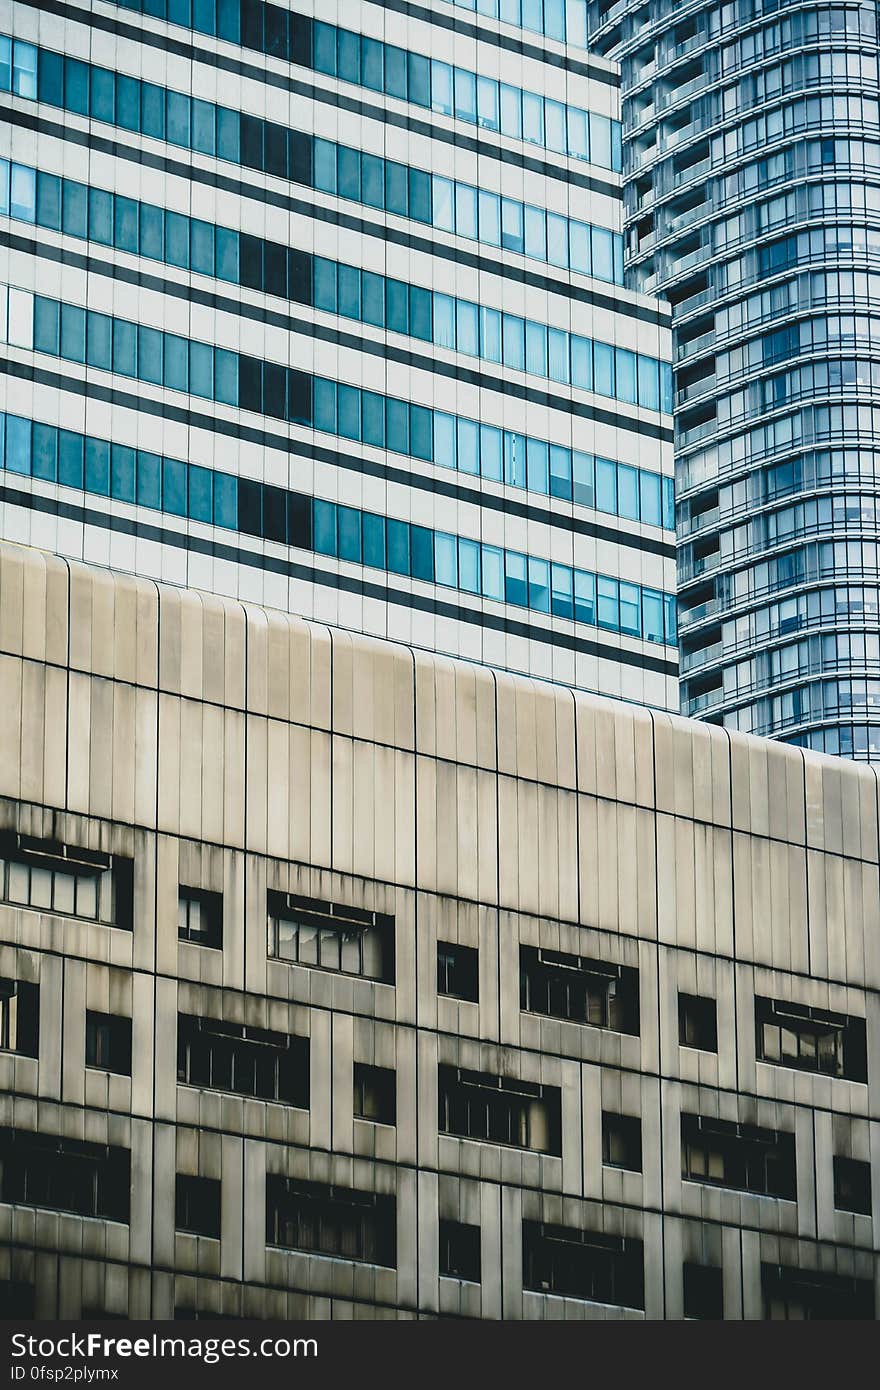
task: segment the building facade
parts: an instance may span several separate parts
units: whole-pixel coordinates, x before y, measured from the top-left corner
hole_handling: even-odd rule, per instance
[[[874,1318],[880,1201],[880,898],[876,770],[329,628],[278,612],[123,576],[4,543],[0,554],[0,1304],[7,1316],[252,1317],[718,1318]]]
[[[419,7],[363,0],[282,7],[257,0],[186,0],[42,5],[11,2],[0,41],[0,323],[3,441],[2,535],[66,555],[277,607],[340,626],[666,708],[677,705],[669,309],[623,288],[619,92],[615,65],[586,54],[582,0],[571,3],[568,34],[553,5],[504,6],[504,18],[467,13],[443,0]]]
[[[874,342],[880,153],[877,6],[795,0],[736,0],[736,4],[684,0],[591,0],[590,18],[596,50],[622,58],[628,283],[669,298],[674,316],[682,713],[861,760],[880,756],[880,658],[877,518],[878,360]]]

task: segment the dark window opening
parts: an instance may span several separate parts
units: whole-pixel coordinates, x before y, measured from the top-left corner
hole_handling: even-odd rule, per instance
[[[770,1320],[874,1320],[874,1281],[788,1267],[763,1264],[761,1273],[764,1313],[764,1318]]]
[[[0,1050],[6,1050],[36,1058],[39,1054],[39,986],[28,982],[0,978]]]
[[[132,925],[133,895],[133,867],[131,859],[13,832],[1,832],[0,837],[0,897],[5,902],[41,911],[76,917],[130,930]]]
[[[683,1267],[684,1315],[685,1319],[716,1320],[723,1320],[723,1276],[721,1268],[690,1263],[685,1263]]]
[[[394,1196],[360,1191],[270,1174],[267,1178],[267,1241],[270,1245],[394,1268],[396,1264],[396,1200]]]
[[[479,1226],[441,1219],[439,1223],[439,1273],[444,1276],[475,1283],[481,1282],[481,1231]]]
[[[602,1111],[602,1158],[603,1164],[638,1172],[642,1172],[642,1149],[641,1122],[639,1118]]]
[[[175,1228],[180,1231],[191,1233],[219,1240],[221,1233],[221,1180],[177,1173],[176,1178],[175,1207]]]
[[[35,1315],[35,1287],[25,1281],[0,1279],[0,1307],[4,1319],[33,1319]]]
[[[525,1011],[633,1035],[639,1033],[639,994],[638,969],[614,965],[560,952],[520,946],[521,1008]]]
[[[127,1223],[130,1209],[130,1151],[122,1148],[4,1127],[0,1129],[0,1202],[46,1208]]]
[[[440,1064],[438,1071],[439,1129],[446,1134],[517,1147],[561,1156],[561,1091],[556,1087],[536,1084],[513,1078],[470,1071]]]
[[[181,886],[178,899],[178,935],[180,940],[208,948],[222,949],[222,893]]]
[[[437,991],[439,995],[450,996],[464,1001],[479,1002],[479,954],[477,949],[452,942],[438,941],[437,948]]]
[[[796,1200],[796,1172],[795,1139],[792,1133],[762,1129],[757,1126],[687,1114],[681,1114],[682,1177],[702,1184],[715,1185],[792,1201]]]
[[[178,1018],[178,1079],[180,1083],[229,1092],[306,1109],[309,1105],[309,1039],[251,1026],[181,1014]]]
[[[274,958],[301,965],[362,977],[381,982],[394,984],[394,920],[392,916],[352,907],[346,904],[323,902],[270,890],[267,896],[269,924],[269,953]]]
[[[86,1066],[122,1075],[131,1076],[132,1044],[132,1020],[126,1017],[91,1011],[86,1012],[86,1034],[85,1057]]]
[[[757,997],[755,1002],[756,1016],[756,1054],[758,1059],[777,1065],[817,1072],[859,1082],[867,1082],[866,1026],[863,1018],[845,1016],[809,1006]]]
[[[354,1113],[355,1117],[382,1124],[394,1126],[396,1122],[396,1075],[392,1069],[361,1063],[354,1063]]]
[[[644,1309],[644,1266],[642,1241],[637,1239],[608,1236],[563,1226],[523,1221],[523,1288],[531,1290],[595,1302]]]
[[[834,1207],[839,1210],[870,1216],[872,1212],[871,1173],[870,1163],[849,1157],[835,1155],[833,1159],[834,1193]]]
[[[715,999],[679,993],[678,998],[679,1038],[680,1046],[717,1053],[717,1012]]]

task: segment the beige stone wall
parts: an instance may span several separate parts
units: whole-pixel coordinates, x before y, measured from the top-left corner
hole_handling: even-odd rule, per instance
[[[522,1290],[522,1217],[643,1239],[646,1317],[681,1317],[683,1261],[723,1266],[726,1317],[760,1317],[762,1262],[875,1279],[877,1236],[871,1217],[834,1210],[832,1155],[874,1158],[874,1212],[880,1212],[880,905],[877,779],[873,770],[308,624],[288,616],[100,571],[6,545],[0,548],[0,825],[134,857],[134,930],[129,932],[0,904],[0,976],[40,981],[40,1060],[0,1052],[0,1124],[116,1143],[132,1149],[132,1206],[129,1226],[0,1203],[0,1277],[35,1282],[40,1316],[76,1316],[99,1309],[162,1319],[181,1306],[255,1316],[403,1316],[444,1313],[514,1318],[639,1316],[643,1313]],[[265,1174],[270,1171],[397,1194],[397,1270],[266,1248]],[[176,1012],[249,1022],[310,1037],[310,1108],[296,1109],[176,1084]],[[373,984],[268,959],[267,886],[395,915],[396,984]],[[552,1084],[562,1090],[561,1157],[437,1134],[437,1062]],[[639,1037],[543,1017],[520,1010],[519,942],[639,967]],[[681,1181],[680,1112],[751,1122],[797,1136],[797,1202]],[[756,993],[867,1019],[869,1085],[756,1062],[754,1007]],[[223,1239],[213,1242],[174,1232],[174,1170],[222,1178]],[[134,1042],[131,1079],[84,1068],[85,1009],[131,1014]],[[223,891],[224,949],[217,953],[177,940],[178,883]],[[482,1286],[437,1276],[437,1215],[482,1226]],[[397,1126],[352,1119],[352,1061],[374,1061],[397,1070]],[[436,995],[437,938],[480,947],[479,1005]],[[602,1166],[601,1111],[641,1116],[643,1173]],[[678,991],[717,999],[718,1055],[678,1046]]]

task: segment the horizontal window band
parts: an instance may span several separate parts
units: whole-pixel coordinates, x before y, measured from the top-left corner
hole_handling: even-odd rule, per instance
[[[223,163],[263,173],[477,243],[520,254],[532,260],[622,286],[623,282],[623,237],[612,229],[549,211],[544,200],[533,204],[428,171],[420,164],[403,163],[293,127],[124,74],[55,50],[0,34],[0,40],[12,49],[12,66],[0,66],[1,85],[19,96],[178,148],[207,155]]]
[[[442,600],[396,591],[389,586],[360,580],[274,557],[256,554],[234,546],[207,540],[78,505],[58,501],[0,484],[0,500],[11,505],[160,544],[338,590],[424,612],[495,631],[674,678],[678,675],[678,663],[613,647],[593,640],[548,630],[531,624],[480,612]]]
[[[204,170],[167,155],[157,155],[94,133],[77,130],[26,110],[21,110],[0,101],[0,117],[6,123],[153,169],[163,173],[258,202],[428,255],[437,257],[518,284],[534,288],[659,327],[670,327],[671,313],[595,290],[475,253],[438,243],[416,233],[383,226],[360,217],[294,197],[256,187],[222,173]]]
[[[468,360],[516,371],[552,383],[551,389],[573,387],[615,402],[662,414],[672,414],[672,374],[670,366],[656,357],[498,310],[486,305],[313,254],[289,244],[290,238],[275,242],[16,162],[0,158],[0,213],[26,225],[134,256],[156,265],[196,271],[200,276],[331,314],[351,325],[366,325],[405,336],[414,342],[452,350]],[[664,503],[655,516],[627,515],[674,530],[674,520]],[[27,254],[39,254],[36,242]]]
[[[134,270],[39,242],[0,230],[0,244],[24,253],[215,310],[267,324],[284,331],[348,349],[488,390],[620,430],[625,429],[662,442],[672,442],[673,431],[602,408],[590,406],[465,367],[439,361],[435,358],[368,340],[350,332],[304,321],[278,311],[261,308],[139,270]]]
[[[674,596],[663,591],[412,522],[229,473],[9,413],[0,413],[0,462],[9,476],[27,477],[115,501],[290,547],[504,604],[675,648]]]
[[[151,3],[147,0],[115,0],[121,9],[170,24],[203,39],[215,39],[324,77],[335,78],[360,88],[370,98],[386,96],[407,103],[426,118],[410,118],[285,77],[183,41],[187,60],[231,72],[436,139],[511,163],[496,147],[469,136],[428,125],[427,116],[439,114],[553,154],[568,156],[578,162],[620,174],[622,165],[620,122],[586,106],[570,106],[542,93],[505,83],[505,98],[502,106],[499,79],[480,78],[495,89],[484,93],[481,118],[477,99],[478,73],[457,67],[458,98],[451,100],[452,66],[413,51],[262,0],[213,5],[209,28],[199,23],[191,6],[187,15],[179,5]],[[543,174],[601,192],[613,187],[605,181],[542,163],[538,156],[524,155],[524,166]],[[168,38],[143,29],[136,34],[140,42],[168,50]],[[68,6],[74,19],[97,27],[94,16]],[[559,143],[551,144],[547,137],[554,124]],[[474,92],[472,105],[464,89]]]
[[[545,508],[530,505],[454,483],[444,478],[436,479],[344,452],[291,439],[249,426],[235,424],[163,401],[151,400],[120,389],[107,387],[0,357],[0,373],[15,379],[30,381],[56,389],[206,431],[334,466],[520,518],[672,559],[676,553],[675,546],[649,537],[640,537],[625,529],[617,530]]]

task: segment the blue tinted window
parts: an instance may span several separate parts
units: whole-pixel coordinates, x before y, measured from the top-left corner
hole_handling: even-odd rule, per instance
[[[189,219],[182,215],[168,210],[165,214],[165,259],[171,264],[181,268],[189,268]]]
[[[575,620],[590,625],[595,625],[596,621],[595,576],[588,572],[575,570],[574,577]]]
[[[31,421],[7,414],[6,421],[6,468],[10,471],[21,474],[31,474]]]
[[[60,318],[60,307],[58,302],[34,295],[34,349],[39,352],[43,352],[55,355],[59,354]]]
[[[664,639],[663,608],[662,594],[656,591],[648,589],[642,590],[643,634],[646,641],[663,643]]]
[[[82,435],[69,431],[60,430],[58,445],[58,479],[61,484],[82,490],[83,484],[84,456],[84,443]]]
[[[384,447],[386,438],[385,429],[385,412],[383,398],[378,393],[363,391],[361,400],[362,422],[362,442],[378,447]]]
[[[432,413],[429,409],[414,405],[410,409],[410,453],[414,458],[432,462],[433,456],[433,446]]]
[[[459,582],[461,590],[478,595],[481,591],[480,543],[460,537],[459,542]]]
[[[396,452],[405,454],[409,452],[409,409],[407,403],[391,398],[387,398],[385,403],[386,419],[386,433],[387,447]]]
[[[339,383],[337,390],[338,433],[342,436],[354,440],[360,439],[361,430],[360,425],[360,394],[359,389]]]
[[[546,613],[550,612],[550,566],[546,560],[530,556],[528,563],[529,593],[529,606],[534,610]]]
[[[237,496],[237,480],[231,476],[215,472],[213,480],[214,502],[214,524],[220,526],[232,529],[236,528],[238,519]]]
[[[163,384],[163,336],[161,331],[138,325],[138,373],[139,379],[158,385]]]
[[[89,311],[87,315],[87,360],[90,365],[109,371],[112,366],[112,320],[109,316]]]
[[[443,412],[435,411],[433,415],[433,457],[435,462],[442,467],[456,468],[456,422],[454,417]]]
[[[114,221],[113,232],[113,242],[118,249],[131,253],[137,254],[139,247],[138,235],[139,207],[137,202],[117,194],[114,200],[113,217]]]
[[[608,344],[596,341],[593,345],[594,349],[594,389],[598,394],[613,397],[615,393],[614,364],[614,348]]]
[[[433,533],[428,529],[420,526],[412,525],[410,529],[411,557],[411,577],[427,582],[433,582],[434,576]]]
[[[516,552],[505,551],[505,598],[508,603],[519,606],[528,607],[527,561],[525,556]]]
[[[110,447],[107,441],[87,437],[85,444],[85,490],[96,495],[110,496]]]
[[[546,218],[543,210],[527,205],[524,210],[525,224],[525,252],[529,257],[546,260]]]
[[[389,517],[386,522],[387,540],[387,566],[390,571],[402,575],[408,575],[410,571],[409,534],[409,524]]]
[[[141,130],[144,135],[161,140],[165,139],[165,102],[163,89],[151,83],[141,82]]]
[[[55,481],[57,477],[58,428],[34,422],[32,433],[32,471],[34,477],[51,481]],[[0,457],[2,457],[2,448],[0,448]]]
[[[151,259],[161,260],[165,259],[165,216],[163,210],[149,205],[143,204],[141,208],[140,217],[140,254]]]
[[[655,410],[659,410],[659,374],[657,360],[641,354],[638,357],[638,402],[644,407]]]
[[[619,585],[619,618],[621,631],[630,635],[637,637],[641,636],[641,609],[639,589],[637,585],[621,581]]]
[[[479,356],[479,318],[477,305],[464,300],[457,300],[457,313],[456,344],[459,352],[474,356]]]
[[[335,556],[337,552],[336,531],[336,508],[334,504],[320,499],[315,499],[313,506],[314,530],[314,548],[318,553],[330,556]]]
[[[84,310],[73,305],[61,304],[61,315],[60,355],[64,358],[81,363],[85,363],[86,329],[86,315]]]
[[[340,558],[354,563],[362,563],[361,518],[360,512],[353,508],[340,505],[337,509],[338,553]]]
[[[617,348],[615,353],[616,381],[616,398],[624,403],[636,404],[636,369],[635,354],[628,350]]]
[[[67,110],[82,115],[89,115],[89,72],[88,65],[78,60],[71,58],[65,58],[64,65],[65,72],[64,79],[64,104]]]
[[[500,548],[484,544],[482,548],[482,592],[485,597],[498,601],[504,601],[504,553]]]
[[[518,316],[504,313],[502,319],[503,360],[506,365],[517,370],[523,370],[525,366],[525,327],[523,319]]]
[[[240,156],[240,129],[241,123],[239,113],[219,106],[216,111],[216,127],[217,153],[219,158],[232,162],[239,162]]]
[[[524,436],[506,430],[504,437],[504,480],[507,484],[523,488],[526,486],[526,441]]]
[[[136,79],[117,73],[116,80],[116,121],[121,127],[132,132],[140,131],[140,109],[141,103],[140,84]]]
[[[63,185],[62,214],[62,228],[65,233],[84,239],[88,236],[88,204],[87,189],[82,185],[69,180],[64,180]]]
[[[486,360],[498,363],[502,362],[501,319],[501,312],[485,307],[480,307],[480,355]]]
[[[595,507],[595,490],[594,461],[593,456],[577,451],[572,451],[573,493],[574,501],[580,505],[586,506],[591,508]]]
[[[457,464],[459,471],[473,475],[478,475],[480,468],[480,449],[479,428],[477,423],[462,417],[457,420]]]
[[[214,273],[214,229],[210,224],[199,220],[192,220],[191,225],[190,252],[191,266],[193,270],[211,277]]]
[[[62,182],[59,177],[40,172],[37,178],[37,211],[36,220],[40,226],[54,230],[61,230],[61,216]]]
[[[550,328],[548,332],[549,377],[554,381],[562,383],[569,383],[569,365],[568,334],[562,330]]]
[[[191,103],[189,96],[169,90],[166,93],[166,137],[169,142],[185,148],[189,147],[191,142],[190,137]]]
[[[530,437],[527,441],[527,485],[530,490],[544,494],[548,493],[548,447],[546,443]]]
[[[617,467],[615,463],[599,457],[596,461],[596,505],[599,510],[612,514],[617,514]]]
[[[105,245],[113,245],[113,199],[112,195],[99,189],[91,188],[88,193],[88,212],[89,234],[91,239]]]
[[[113,371],[133,378],[137,373],[137,325],[116,319],[113,325]]]
[[[187,474],[186,465],[181,461],[165,458],[162,461],[162,508],[167,512],[184,517],[187,512]]]
[[[525,330],[526,369],[531,373],[543,376],[547,376],[547,330],[545,325],[526,320]]]
[[[188,391],[189,361],[188,341],[174,334],[164,333],[164,384],[172,390]]]
[[[36,221],[36,173],[34,169],[14,163],[11,168],[10,213],[12,217],[31,222]]]
[[[137,459],[137,501],[139,505],[157,509],[161,508],[161,488],[162,460],[158,455],[138,450]]]
[[[363,561],[365,565],[376,568],[384,569],[386,557],[385,534],[385,522],[383,517],[370,513],[364,513],[362,519]]]
[[[111,495],[116,499],[131,503],[135,501],[136,451],[130,447],[114,444],[111,451]]]
[[[237,232],[217,226],[215,233],[216,275],[220,278],[232,283],[237,283],[239,279],[239,236]]]
[[[573,588],[573,577],[571,569],[567,566],[554,563],[551,567],[551,609],[554,615],[568,619],[572,619],[574,615]]]
[[[618,504],[617,511],[620,516],[627,519],[638,520],[640,515],[639,498],[638,469],[620,464],[617,471],[618,493]]]
[[[420,288],[416,286],[410,286],[409,294],[410,334],[425,341],[431,341],[433,328],[432,315],[432,296],[430,290]]]
[[[584,390],[593,390],[592,349],[592,344],[590,340],[571,334],[570,341],[571,373],[571,385]]]
[[[93,67],[91,73],[91,84],[90,111],[93,118],[108,123],[113,123],[115,119],[115,88],[114,75],[110,72],[98,67]]]
[[[456,537],[445,533],[436,532],[434,536],[435,577],[437,584],[454,588],[458,586],[457,546]]]
[[[480,474],[485,478],[501,482],[503,476],[502,447],[502,432],[497,428],[483,424],[480,428]]]
[[[478,210],[477,191],[468,185],[457,182],[455,189],[455,231],[460,236],[471,239],[478,239]]]
[[[192,342],[190,346],[190,380],[189,389],[192,394],[207,399],[213,399],[214,394],[213,385],[213,349],[204,343]]]
[[[337,417],[336,410],[336,384],[323,378],[316,377],[314,383],[314,416],[316,429],[335,434]]]
[[[640,471],[640,510],[641,520],[648,524],[658,526],[662,525],[660,479],[658,475],[645,471]]]
[[[572,482],[571,453],[566,447],[551,445],[549,452],[549,488],[551,496],[568,500],[572,499]]]
[[[599,576],[597,582],[597,617],[599,626],[613,630],[619,630],[619,615],[618,584],[617,580],[606,576]]]

